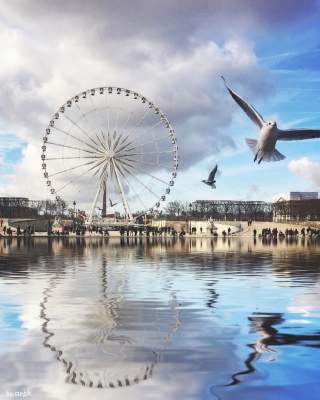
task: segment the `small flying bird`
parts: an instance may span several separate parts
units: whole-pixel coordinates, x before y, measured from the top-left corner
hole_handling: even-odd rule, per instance
[[[275,121],[264,121],[263,118],[255,108],[240,97],[239,95],[229,88],[223,75],[222,78],[227,89],[231,96],[247,115],[257,126],[260,132],[258,140],[252,139],[245,139],[248,145],[255,155],[254,162],[258,160],[258,165],[263,161],[269,162],[270,161],[278,161],[282,160],[286,157],[278,151],[275,147],[278,140],[286,141],[311,139],[320,138],[320,129],[295,129],[283,130],[278,128]]]
[[[207,180],[202,180],[202,182],[209,186],[213,189],[217,187],[215,186],[216,180],[214,179],[217,172],[218,166],[216,165],[211,171],[208,176]]]
[[[113,207],[117,205],[118,204],[120,203],[113,203],[111,199],[109,199],[110,208],[111,207]]]

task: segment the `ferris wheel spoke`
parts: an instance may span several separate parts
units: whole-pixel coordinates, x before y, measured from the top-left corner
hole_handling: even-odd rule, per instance
[[[147,209],[148,208],[137,191],[135,190],[133,185],[131,185],[127,178],[124,175],[124,180],[129,187],[135,195],[138,198],[144,209]]]
[[[72,179],[64,185],[58,189],[57,188],[56,193],[59,193],[69,185],[70,185],[81,179],[91,171],[91,168],[76,177]]]
[[[151,174],[146,172],[145,169],[140,168],[135,165],[129,165],[125,162],[121,161],[124,165],[128,166],[137,171],[139,171],[144,175],[146,175],[157,181],[166,185],[167,187],[169,184],[169,182],[167,182],[162,179]]]
[[[116,150],[117,154],[121,154],[124,151],[132,151],[136,149],[137,147],[138,146],[128,147],[133,145],[133,143],[131,142],[127,142],[129,143],[124,144],[120,149]]]
[[[134,169],[138,171],[139,171],[145,175],[146,175],[154,179],[155,180],[159,181],[159,182],[164,184],[168,186],[169,184],[169,182],[167,182],[158,177],[155,176],[149,173],[148,173],[143,169],[136,167],[138,166],[133,166]]]
[[[87,113],[83,113],[78,103],[76,103],[79,111],[83,118],[84,119],[85,119],[88,125],[91,130],[91,134],[86,133],[88,132],[83,131],[87,136],[88,137],[99,147],[101,146],[94,140],[91,137],[92,132],[96,131],[93,128],[91,122],[90,123],[87,117],[88,111]],[[96,109],[92,108],[94,109],[89,112],[95,111],[94,110]],[[101,143],[101,141],[99,140],[97,141]],[[97,138],[97,134],[95,134],[96,136]],[[102,147],[103,149],[103,144]]]
[[[137,157],[134,157],[130,154],[124,154],[120,156],[117,156],[116,159],[120,161],[121,161],[121,162],[125,160],[128,161],[133,162],[137,162]]]
[[[132,153],[129,151],[124,152],[123,150],[123,152],[119,154],[117,152],[116,157],[117,159],[121,159],[132,158],[132,159],[136,158],[134,153]]]
[[[109,132],[108,131],[107,139],[107,143],[109,150],[111,147],[111,137]]]
[[[93,146],[79,138],[62,129],[55,126],[53,128],[58,131],[70,137],[79,142],[84,144],[97,152],[101,151],[99,149]]]
[[[121,131],[125,131],[131,119],[133,113],[132,111],[128,113],[128,116],[124,124],[123,123],[123,127],[122,125],[119,130]]]
[[[137,162],[137,157],[132,156],[129,154],[124,154],[120,156],[117,155],[115,158],[121,162],[124,161]]]
[[[95,105],[93,101],[93,97],[91,94],[90,99],[92,106],[92,111],[94,112],[95,116],[95,122],[96,128],[97,130],[99,125],[98,122],[97,111],[97,107]]]
[[[92,154],[96,154],[96,152],[95,152],[88,150],[80,148],[73,146],[66,145],[58,143],[50,142],[52,141],[47,141],[46,143],[56,146],[60,147],[73,149],[76,150],[81,151]]]
[[[164,140],[168,140],[168,135],[163,135],[159,137],[154,139],[155,140],[150,140],[146,142],[144,142],[136,146],[137,147],[141,147],[148,144],[153,144],[155,142],[159,142]]]
[[[112,157],[111,161],[112,159],[113,168],[114,172],[118,185],[121,197],[122,197],[122,199],[125,211],[127,215],[130,219],[131,220],[133,219],[128,203],[122,186],[121,181],[118,172],[118,170],[121,174],[121,172],[114,159]]]
[[[64,113],[65,118],[70,121],[73,125],[81,131],[94,145],[99,147],[98,143],[95,142],[88,132],[87,132],[77,123]],[[85,118],[87,120],[86,116],[80,111],[81,114],[83,118]],[[77,103],[76,103],[79,110],[80,110],[80,108]]]
[[[107,128],[107,132],[111,131],[110,130],[110,115],[108,114],[110,114],[109,110],[110,112],[109,108],[111,107],[107,107],[106,113],[107,117],[107,125],[106,123]]]
[[[93,164],[96,161],[91,161],[77,165],[73,167],[68,168],[61,171],[56,172],[47,176],[49,177],[50,177],[50,178],[57,175],[71,171],[82,167],[85,166]]]
[[[130,171],[124,166],[122,166],[123,169],[138,182],[147,190],[157,199],[161,198],[155,193],[146,185],[138,178],[134,175],[133,175],[131,171]],[[120,173],[123,175],[123,171],[122,173],[120,169]]]
[[[117,148],[116,146],[115,151],[116,149],[117,153],[119,153],[125,149],[126,149],[126,147],[130,144],[128,143],[124,143],[127,141],[128,137],[127,135],[123,140],[120,145],[122,147]]]
[[[103,150],[107,150],[104,143],[103,143],[98,135],[99,134],[95,134],[96,137],[100,143]]]
[[[128,155],[133,156],[140,155],[157,154],[167,154],[174,153],[174,151],[172,150],[168,151],[157,151],[151,152],[135,153],[131,153]]]
[[[108,160],[105,164],[104,166],[99,169],[98,174],[100,171],[100,181],[103,181],[107,175],[108,173],[108,171],[107,170],[110,165],[110,160]]]
[[[47,161],[56,160],[62,160],[79,159],[100,159],[104,157],[105,156],[79,156],[75,157],[58,157],[46,158]]]
[[[153,132],[153,129],[158,126],[161,125],[162,121],[161,119],[160,121],[158,121],[153,125],[149,127],[147,126],[141,125],[141,124],[134,127],[132,128],[133,132],[137,132],[139,134],[135,135],[138,137],[142,135],[143,134],[147,133],[147,130]],[[154,136],[153,134],[153,138],[152,143],[154,143],[156,141]],[[137,131],[137,127],[138,128],[140,127],[142,128],[139,133],[139,131]],[[167,136],[166,136],[167,138],[169,137]]]
[[[115,123],[115,127],[114,130],[117,131],[118,124],[119,114],[119,108],[117,108],[116,111]]]
[[[153,125],[149,127],[142,125],[140,125],[142,129],[141,133],[146,133],[147,129],[151,131],[158,126],[161,125],[162,121],[160,120],[158,121]]]
[[[94,169],[98,167],[98,165],[92,167],[91,168],[84,172],[80,175],[79,176],[74,178],[58,189],[57,188],[56,193],[59,193],[68,186],[83,178],[86,175]]]
[[[119,134],[115,141],[113,145],[113,151],[116,151],[117,145],[118,147],[119,142],[123,135],[121,134]]]
[[[166,169],[168,168],[168,165],[166,165],[159,163],[154,163],[141,160],[140,159],[139,163],[142,164],[153,166],[160,167]]]
[[[121,165],[119,166],[124,165],[130,168],[134,168],[134,166],[131,161],[125,161],[123,160],[119,161],[121,160],[116,160],[118,164],[119,164]]]
[[[122,139],[124,140],[120,140],[122,141],[118,144],[120,145],[124,144],[126,140],[127,141],[129,137],[129,135],[126,136]],[[123,136],[122,133],[121,136]]]
[[[96,165],[96,168],[99,168],[94,172],[93,176],[95,176],[100,172],[104,165],[101,165],[106,163],[105,159],[103,160]]]
[[[145,110],[141,118],[138,122],[134,127],[133,129],[138,128],[140,126],[141,126],[142,123],[150,112],[151,109],[149,108],[146,110]]]
[[[102,138],[103,138],[104,143],[106,143],[106,138],[104,132],[101,130],[100,130]]]

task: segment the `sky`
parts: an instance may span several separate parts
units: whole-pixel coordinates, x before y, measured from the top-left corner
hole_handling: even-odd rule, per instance
[[[3,54],[0,69],[0,196],[24,196],[35,200],[50,198],[41,167],[41,149],[44,132],[54,112],[69,98],[86,89],[103,86],[119,86],[138,91],[159,105],[175,129],[179,148],[179,168],[176,182],[168,200],[192,201],[197,199],[274,200],[293,191],[320,191],[320,140],[280,143],[276,146],[287,158],[280,162],[255,164],[251,153],[245,142],[245,138],[257,138],[256,128],[227,93],[220,76],[224,75],[231,87],[256,107],[264,117],[276,119],[280,128],[320,128],[320,56],[319,33],[320,2],[316,0],[304,2],[297,0],[269,1],[233,0],[164,0],[88,1],[78,0],[62,1],[14,0],[0,3],[0,44]],[[216,190],[212,190],[201,183],[215,163],[220,167]]]

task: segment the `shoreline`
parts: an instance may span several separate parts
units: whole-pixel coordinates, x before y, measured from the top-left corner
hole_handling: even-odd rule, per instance
[[[277,239],[283,240],[287,239],[302,238],[310,238],[315,237],[309,234],[303,235],[300,234],[296,235],[290,235],[282,237],[274,237],[271,235],[262,236],[261,234],[255,236],[251,234],[244,233],[246,234],[238,233],[240,234],[233,234],[224,236],[222,235],[215,236],[213,235],[184,235],[182,238],[178,235],[174,236],[170,235],[152,235],[148,236],[144,235],[136,235],[138,236],[130,235],[119,235],[121,234],[113,235],[56,235],[45,235],[37,234],[25,236],[21,235],[20,236],[14,235],[0,235],[0,239],[16,239],[20,240],[39,239],[82,239],[80,238],[87,239],[138,239],[178,239],[182,240],[189,239],[223,239],[225,240],[235,238],[243,238],[262,239],[266,239],[270,240]]]

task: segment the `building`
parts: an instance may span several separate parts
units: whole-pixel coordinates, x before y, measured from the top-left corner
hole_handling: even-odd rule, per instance
[[[3,218],[18,218],[33,217],[37,215],[37,210],[31,207],[30,202],[28,198],[20,197],[0,197],[0,216]]]
[[[291,201],[306,200],[317,200],[318,198],[318,192],[290,192],[290,199]]]
[[[320,221],[320,199],[316,198],[312,199],[289,200],[281,198],[273,204],[273,220],[277,222],[296,221]]]

